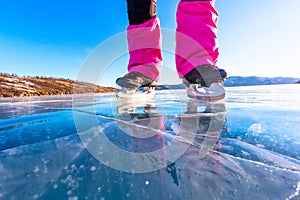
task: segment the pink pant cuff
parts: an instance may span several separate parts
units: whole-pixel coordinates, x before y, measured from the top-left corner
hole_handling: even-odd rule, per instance
[[[138,25],[129,25],[127,31],[128,46],[129,50],[130,58],[128,66],[128,71],[130,72],[135,71],[139,72],[148,77],[156,81],[159,77],[160,69],[162,60],[161,45],[161,37],[159,21],[158,17],[155,17],[142,24]]]
[[[218,49],[217,36],[216,32],[217,30],[217,20],[218,14],[214,7],[214,0],[210,1],[187,1],[179,3],[176,15],[177,19],[176,44],[176,65],[179,76],[181,77],[183,76],[196,67],[200,65],[207,64],[215,65],[217,61],[219,53]]]

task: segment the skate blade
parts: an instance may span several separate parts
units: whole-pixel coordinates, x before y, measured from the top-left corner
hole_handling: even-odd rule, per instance
[[[213,83],[209,88],[198,88],[198,85],[196,84],[191,84],[189,88],[187,88],[187,93],[188,97],[194,99],[204,101],[212,102],[219,101],[225,99],[225,90],[221,84],[217,83]]]
[[[134,91],[129,91],[125,88],[123,88],[117,92],[116,95],[117,98],[122,100],[139,101],[146,101],[153,98],[153,97],[155,93],[155,89],[153,88],[148,88],[143,91],[138,91],[140,90]]]

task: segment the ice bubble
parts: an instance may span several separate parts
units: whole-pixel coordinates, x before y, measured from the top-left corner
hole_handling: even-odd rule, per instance
[[[145,185],[149,185],[150,183],[147,179],[145,182]]]
[[[39,171],[39,167],[36,166],[33,171],[34,173],[38,173]]]
[[[93,165],[90,169],[90,171],[96,171],[96,167],[94,166]]]

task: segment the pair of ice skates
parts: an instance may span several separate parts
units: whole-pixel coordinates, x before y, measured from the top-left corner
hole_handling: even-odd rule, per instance
[[[210,65],[202,65],[192,70],[182,78],[184,84],[185,84],[188,97],[195,99],[203,100],[208,101],[214,101],[223,99],[225,96],[225,90],[222,84],[222,82],[226,79],[227,75],[226,71]],[[131,99],[152,98],[155,93],[156,81],[149,78],[138,72],[130,72],[122,77],[116,80],[117,85],[121,86],[121,89],[117,93],[117,97],[121,99]]]

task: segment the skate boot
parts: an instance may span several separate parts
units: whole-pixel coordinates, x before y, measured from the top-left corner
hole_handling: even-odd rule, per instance
[[[131,100],[148,99],[153,97],[155,88],[156,86],[156,81],[153,80],[149,78],[138,72],[130,72],[124,76],[117,79],[116,82],[117,85],[121,86],[121,89],[117,92],[116,96],[121,99]]]
[[[227,78],[227,74],[225,70],[217,68],[217,67],[210,65],[201,65],[192,70],[187,74],[183,77],[183,82],[186,86],[187,90],[187,94],[190,98],[208,101],[215,101],[223,99],[225,96],[225,90],[222,84],[223,81]],[[199,87],[199,85],[201,86],[203,87]]]

